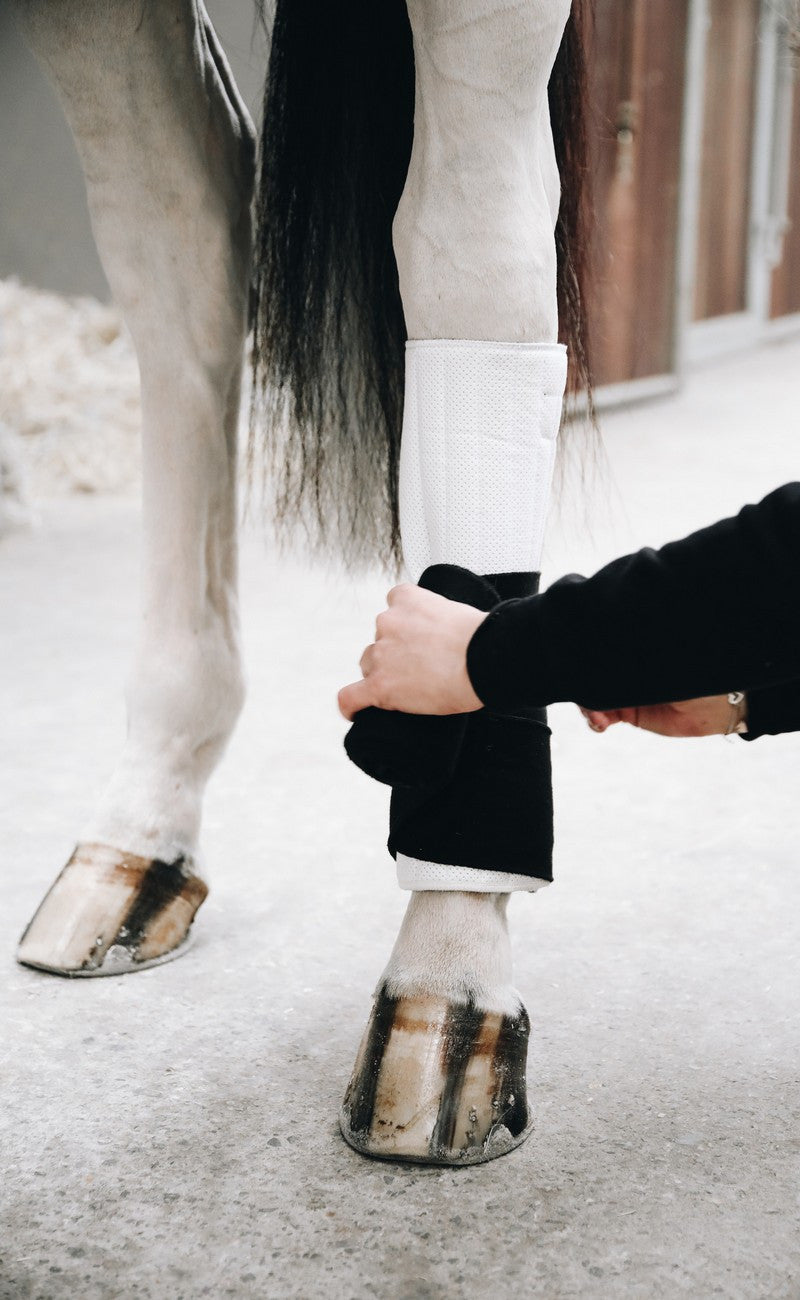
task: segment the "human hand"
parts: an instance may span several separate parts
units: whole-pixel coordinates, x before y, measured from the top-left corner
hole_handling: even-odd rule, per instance
[[[483,704],[472,688],[466,669],[466,651],[471,637],[486,615],[483,611],[448,599],[412,584],[402,584],[388,593],[388,609],[377,617],[375,642],[366,648],[360,662],[363,679],[345,687],[338,694],[339,708],[345,718],[351,720],[356,712],[368,706],[411,713],[446,715],[479,710]]]
[[[727,734],[730,729],[732,707],[726,694],[670,703],[606,711],[580,709],[592,730],[601,733],[617,723],[623,722],[660,735],[670,737],[698,737],[716,734]]]

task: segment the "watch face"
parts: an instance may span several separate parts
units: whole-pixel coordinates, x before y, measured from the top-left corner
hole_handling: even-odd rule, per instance
[[[731,708],[731,714],[729,724],[725,734],[729,735],[746,733],[748,729],[746,717],[746,697],[744,691],[732,691],[727,694],[727,701]]]

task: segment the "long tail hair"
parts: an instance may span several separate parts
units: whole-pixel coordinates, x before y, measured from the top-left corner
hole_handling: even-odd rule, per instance
[[[349,563],[399,560],[398,473],[403,403],[405,325],[391,238],[391,224],[405,182],[413,138],[414,88],[413,47],[405,0],[277,0],[265,97],[258,183],[253,299],[253,391],[250,440],[266,438],[266,468],[277,524],[293,527],[300,522],[317,548],[335,547]],[[560,333],[571,351],[570,390],[590,389],[585,281],[588,268],[586,128],[585,0],[575,0],[550,82],[551,117],[563,187],[557,231]]]

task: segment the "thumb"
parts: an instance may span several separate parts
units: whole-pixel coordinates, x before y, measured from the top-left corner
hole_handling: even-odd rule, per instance
[[[339,709],[344,718],[351,722],[356,712],[372,704],[372,693],[368,682],[363,679],[357,682],[347,685],[338,692],[338,703]]]

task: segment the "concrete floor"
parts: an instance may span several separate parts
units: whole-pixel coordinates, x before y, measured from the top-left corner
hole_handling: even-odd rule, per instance
[[[533,1020],[530,1086],[538,1123],[532,1140],[507,1158],[474,1170],[448,1171],[365,1162],[340,1141],[335,1117],[376,981],[405,906],[383,848],[387,794],[343,760],[334,689],[350,677],[386,583],[270,558],[260,536],[245,538],[242,583],[250,704],[209,794],[204,844],[214,883],[193,950],[177,963],[131,977],[71,983],[15,967],[11,957],[16,936],[66,855],[121,742],[122,687],[134,625],[138,529],[136,503],[96,497],[43,506],[38,529],[8,538],[1,551],[3,769],[0,780],[6,862],[1,907],[0,1297],[183,1300],[201,1296],[476,1300],[480,1297],[800,1297],[800,990],[798,986],[798,740],[668,742],[620,729],[596,738],[569,706],[552,710],[557,810],[557,886],[512,906],[519,985]],[[607,465],[581,494],[570,476],[550,529],[546,577],[683,533],[798,475],[798,345],[792,343],[696,376],[680,398],[606,418]]]

